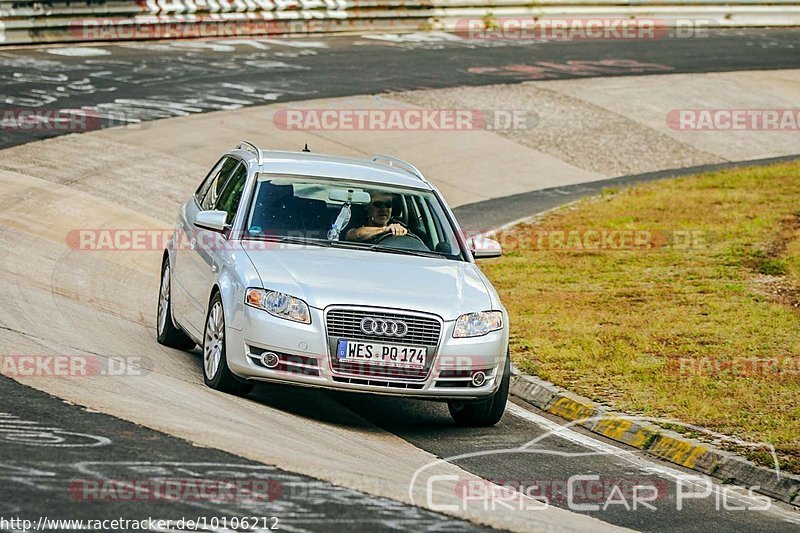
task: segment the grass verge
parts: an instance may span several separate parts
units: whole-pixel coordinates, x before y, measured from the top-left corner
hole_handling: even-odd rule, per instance
[[[621,411],[697,425],[750,442],[764,442],[774,444],[783,469],[800,474],[800,219],[800,163],[790,163],[717,172],[639,186],[619,192],[610,191],[501,232],[498,237],[507,252],[502,258],[481,264],[499,292],[511,315],[511,349],[513,361],[522,369]],[[763,449],[739,449],[758,462],[772,466]]]

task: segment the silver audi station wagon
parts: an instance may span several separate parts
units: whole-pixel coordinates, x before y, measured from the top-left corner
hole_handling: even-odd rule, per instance
[[[506,405],[510,378],[508,315],[495,291],[474,260],[501,255],[499,243],[483,238],[466,239],[438,190],[407,162],[382,155],[363,160],[296,152],[263,151],[251,143],[245,141],[220,159],[191,198],[182,205],[173,237],[164,251],[157,316],[157,339],[161,344],[182,350],[202,346],[205,384],[217,390],[245,395],[258,380],[358,392],[445,401],[456,424],[478,426],[493,425],[501,419]]]

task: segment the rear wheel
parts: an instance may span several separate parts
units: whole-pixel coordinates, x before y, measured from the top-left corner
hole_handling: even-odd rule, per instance
[[[204,380],[205,384],[214,389],[223,392],[246,396],[252,389],[254,385],[235,376],[228,367],[226,355],[225,328],[224,310],[220,294],[216,292],[210,301],[205,327],[203,347],[203,358]]]
[[[500,421],[504,413],[508,397],[510,382],[510,356],[506,355],[500,387],[490,398],[466,402],[460,401],[451,401],[447,403],[451,415],[456,424],[461,426],[480,427],[493,426]]]
[[[157,341],[161,344],[173,348],[184,350],[192,349],[196,345],[194,341],[179,328],[174,323],[172,319],[171,306],[171,273],[169,259],[165,257],[162,265],[161,282],[157,313]]]

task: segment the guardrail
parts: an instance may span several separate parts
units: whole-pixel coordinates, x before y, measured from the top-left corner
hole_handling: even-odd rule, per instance
[[[405,2],[393,0],[69,0],[24,1],[0,1],[0,44],[18,44],[52,42],[191,38],[196,37],[323,33],[354,31],[407,31],[427,29],[457,30],[464,21],[482,21],[488,28],[502,18],[541,19],[578,19],[601,18],[647,19],[663,26],[677,25],[684,21],[698,25],[733,27],[754,26],[800,26],[800,0],[600,0],[421,0]]]

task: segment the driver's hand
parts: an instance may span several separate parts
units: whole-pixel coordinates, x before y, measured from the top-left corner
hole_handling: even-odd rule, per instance
[[[388,225],[387,229],[391,231],[393,236],[400,236],[408,234],[408,230],[400,224],[396,223]]]

